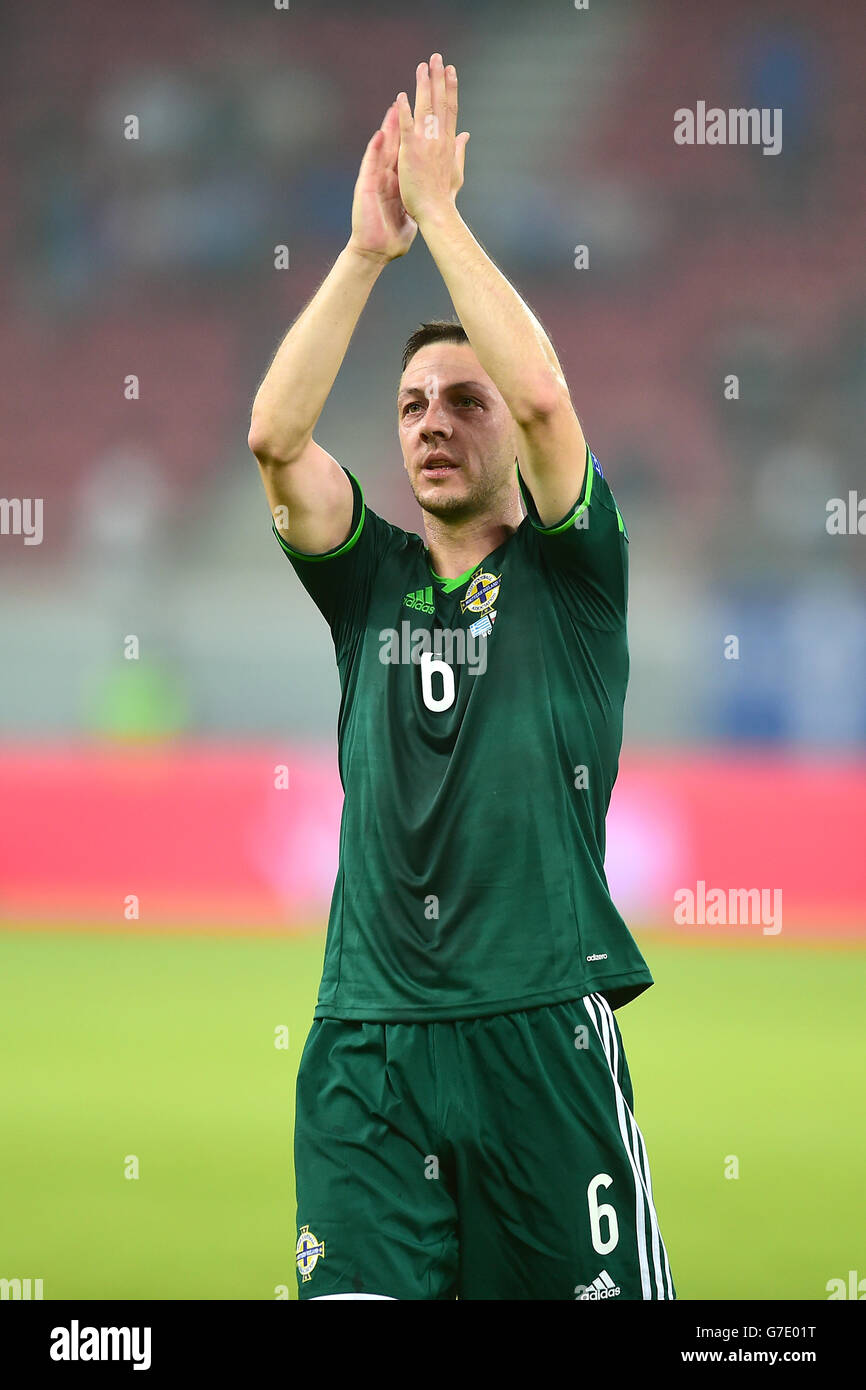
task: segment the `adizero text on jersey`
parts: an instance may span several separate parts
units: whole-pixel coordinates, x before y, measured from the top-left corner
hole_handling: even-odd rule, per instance
[[[353,474],[354,512],[349,539],[326,556],[303,556],[273,532],[332,631],[342,693],[338,727],[340,773],[344,790],[339,865],[330,912],[323,974],[315,1016],[386,1021],[468,1018],[552,1004],[599,991],[617,1008],[653,984],[648,968],[610,896],[604,870],[605,818],[618,766],[628,666],[626,629],[628,536],[595,456],[589,453],[582,493],[563,522],[544,529],[525,483],[517,474],[528,516],[506,541],[458,580],[433,575],[422,537],[391,525],[367,507]]]

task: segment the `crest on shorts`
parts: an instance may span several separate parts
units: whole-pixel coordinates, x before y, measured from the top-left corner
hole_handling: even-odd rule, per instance
[[[482,572],[474,577],[467,588],[465,596],[460,605],[461,612],[468,611],[475,614],[487,613],[494,605],[500,591],[501,577],[488,572]]]
[[[302,1277],[302,1282],[308,1282],[319,1259],[325,1257],[325,1247],[324,1242],[319,1242],[314,1234],[310,1232],[308,1225],[304,1225],[300,1231],[296,1249],[296,1261],[298,1270]]]

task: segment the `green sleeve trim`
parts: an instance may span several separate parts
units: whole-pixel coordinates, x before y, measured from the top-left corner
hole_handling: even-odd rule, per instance
[[[566,530],[574,525],[576,520],[590,505],[594,470],[591,459],[589,446],[587,442],[586,451],[585,476],[579,497],[565,520],[552,526],[546,527],[535,520],[532,514],[532,508],[528,505],[527,498],[518,468],[517,467],[518,486],[532,526],[542,534],[553,535]]]
[[[284,552],[292,559],[314,562],[318,562],[333,559],[349,551],[357,542],[361,534],[365,520],[366,508],[362,489],[357,479],[348,469],[344,469],[356,488],[361,501],[361,510],[359,520],[353,532],[345,542],[337,548],[318,554],[312,554],[301,552],[290,547],[277,530],[272,519],[272,528]]]

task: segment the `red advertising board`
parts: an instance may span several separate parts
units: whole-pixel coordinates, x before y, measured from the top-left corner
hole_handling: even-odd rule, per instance
[[[164,745],[5,745],[0,751],[0,919],[9,924],[38,923],[160,928],[185,926],[281,929],[324,923],[336,868],[341,798],[335,754],[329,749],[192,743]],[[784,931],[817,936],[861,934],[866,925],[866,761],[814,761],[722,751],[630,754],[623,760],[608,819],[607,872],[614,898],[629,924],[707,933],[713,916],[700,908],[715,894],[761,894],[778,905]]]

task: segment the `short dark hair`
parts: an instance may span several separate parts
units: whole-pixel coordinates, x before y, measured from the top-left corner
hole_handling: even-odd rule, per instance
[[[404,348],[402,358],[402,371],[406,370],[408,363],[417,351],[431,343],[442,341],[446,342],[465,343],[469,341],[467,333],[458,320],[432,320],[421,324],[409,337]]]

